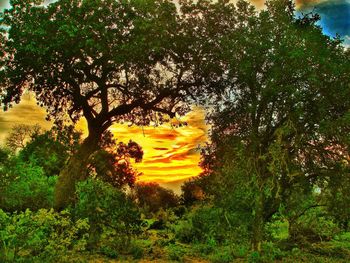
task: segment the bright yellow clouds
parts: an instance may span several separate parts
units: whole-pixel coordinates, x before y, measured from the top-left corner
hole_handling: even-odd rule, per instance
[[[126,142],[130,139],[134,140],[142,146],[144,150],[144,158],[143,162],[135,165],[139,171],[143,172],[143,176],[139,179],[142,181],[154,181],[162,183],[167,183],[175,181],[181,181],[199,174],[202,170],[197,166],[200,158],[198,146],[206,141],[207,135],[207,128],[204,122],[204,111],[196,107],[194,110],[180,120],[188,122],[187,126],[176,128],[172,128],[170,124],[165,124],[158,127],[144,127],[143,129],[139,127],[130,127],[123,125],[116,125],[112,126],[111,130],[115,135],[118,140]]]
[[[117,124],[113,125],[111,129],[118,141],[128,142],[131,138],[143,147],[144,153],[144,157],[143,162],[134,165],[143,174],[140,178],[141,181],[155,181],[173,188],[178,188],[180,182],[190,177],[198,175],[202,170],[197,166],[200,159],[200,155],[198,149],[199,144],[203,144],[207,138],[207,127],[204,121],[204,111],[198,108],[194,108],[190,113],[180,119],[186,121],[189,125],[173,129],[169,123],[164,124],[158,127],[140,127]],[[28,94],[23,96],[20,104],[16,105],[7,112],[0,112],[0,138],[2,142],[14,124],[26,124],[31,125],[38,124],[44,128],[49,129],[53,123],[45,121],[45,110],[37,106],[34,98]],[[84,131],[86,126],[82,120],[76,127]]]

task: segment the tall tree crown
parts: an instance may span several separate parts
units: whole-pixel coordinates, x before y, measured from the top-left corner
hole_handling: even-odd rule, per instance
[[[11,1],[12,7],[0,14],[1,36],[0,82],[2,99],[5,109],[13,102],[18,102],[25,87],[34,92],[40,104],[48,109],[48,117],[53,117],[58,124],[68,115],[74,122],[84,115],[90,125],[105,128],[115,121],[128,121],[145,126],[152,122],[163,122],[165,113],[173,117],[177,113],[183,114],[189,109],[183,102],[186,96],[198,83],[191,76],[191,68],[186,62],[184,46],[179,48],[177,32],[181,32],[175,5],[169,1],[123,1],[61,0],[44,7],[41,1]]]

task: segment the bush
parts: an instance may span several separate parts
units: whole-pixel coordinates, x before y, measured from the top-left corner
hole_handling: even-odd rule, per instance
[[[68,152],[67,147],[60,142],[54,138],[51,132],[46,132],[46,133],[34,136],[30,142],[21,150],[19,154],[19,158],[25,162],[31,163],[43,168],[45,175],[48,176],[58,175],[68,157]]]
[[[169,244],[166,249],[167,251],[168,256],[170,260],[173,260],[177,262],[182,262],[183,260],[183,258],[186,253],[185,249],[181,246],[176,244]]]
[[[141,245],[140,242],[134,242],[136,241],[132,242],[130,248],[130,252],[134,259],[141,259],[144,255],[144,250]]]
[[[166,210],[166,209],[175,207],[179,205],[179,198],[172,190],[161,187],[158,183],[138,183],[135,187],[135,197],[137,200],[140,207],[144,208],[145,211],[155,213],[161,209]]]
[[[196,234],[191,221],[189,220],[181,220],[177,226],[174,226],[175,231],[175,235],[178,240],[184,243],[190,243],[195,241],[196,239]]]
[[[200,209],[196,210],[191,219],[192,221],[192,225],[194,229],[197,240],[205,242],[210,239],[214,240],[218,243],[222,243],[226,238],[227,234],[232,230],[228,229],[227,221],[226,220],[222,209],[218,208],[210,207],[203,207]]]
[[[109,250],[105,247],[110,247],[116,250],[125,250],[130,243],[131,238],[133,234],[137,233],[140,229],[141,222],[139,213],[136,206],[132,202],[126,195],[126,194],[116,189],[107,183],[97,179],[89,179],[89,180],[79,183],[77,187],[77,195],[78,199],[74,211],[76,217],[81,218],[88,218],[91,225],[89,245],[94,247],[99,246],[104,246],[105,250]]]
[[[248,262],[251,263],[257,263],[262,261],[260,253],[256,251],[252,251],[248,256]]]
[[[176,237],[182,242],[187,243],[200,242],[204,243],[208,241],[208,240],[212,240],[219,244],[221,244],[228,240],[231,236],[233,231],[239,233],[241,229],[235,228],[231,228],[228,224],[223,210],[219,208],[209,207],[202,207],[191,211],[183,220],[179,221],[178,225],[174,227]]]
[[[185,182],[184,183],[181,187],[182,193],[181,198],[184,204],[184,205],[188,206],[192,205],[197,202],[202,201],[205,199],[205,193],[202,186],[201,185],[201,181],[203,181],[201,177],[194,177]]]
[[[51,208],[53,204],[53,193],[57,177],[46,177],[41,167],[36,166],[20,162],[17,162],[14,166],[8,169],[9,177],[12,180],[7,180],[6,184],[0,186],[1,190],[0,197],[0,207],[7,211],[24,211],[25,209],[29,209],[35,211],[41,208]]]
[[[278,247],[273,243],[271,242],[265,242],[267,243],[263,243],[262,248],[263,254],[263,258],[268,262],[272,261],[281,260],[285,255],[285,253]]]
[[[64,261],[69,259],[69,252],[84,251],[87,242],[89,225],[87,220],[81,219],[75,221],[71,220],[70,214],[66,211],[58,213],[51,210],[41,209],[35,213],[29,210],[11,215],[0,210],[0,222],[1,226],[0,233],[0,258],[0,262],[52,262],[57,260]]]
[[[298,243],[302,244],[306,242],[310,242],[329,241],[340,232],[338,225],[330,218],[324,216],[321,210],[315,210],[308,213],[299,218],[298,222],[291,228],[290,234],[290,238]]]
[[[234,257],[232,252],[229,248],[226,248],[222,249],[216,250],[216,252],[212,254],[209,258],[210,258],[210,262],[217,263],[229,263],[234,261]]]

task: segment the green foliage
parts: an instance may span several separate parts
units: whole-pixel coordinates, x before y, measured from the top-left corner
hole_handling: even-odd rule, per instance
[[[281,250],[277,245],[272,242],[264,242],[262,246],[262,252],[263,254],[262,259],[266,262],[268,262],[280,260],[287,254]]]
[[[187,206],[192,205],[197,202],[202,201],[205,199],[205,195],[204,188],[201,184],[203,180],[201,180],[201,177],[194,177],[187,181],[182,184],[181,189],[182,193],[181,198],[183,203]]]
[[[311,245],[308,249],[309,252],[316,255],[329,257],[334,259],[335,260],[343,259],[345,260],[349,260],[350,258],[350,251],[348,247],[343,246],[336,243],[331,243],[319,242],[321,243],[316,243]]]
[[[349,230],[350,218],[350,205],[349,207],[350,199],[350,187],[349,164],[343,163],[342,167],[342,171],[340,171],[331,175],[331,180],[328,180],[323,192],[323,201],[326,205],[326,209],[329,214],[333,217],[336,223],[338,223],[341,228],[346,231]]]
[[[208,249],[214,248],[218,243],[222,243],[233,235],[230,233],[239,229],[231,229],[226,219],[222,209],[213,207],[202,207],[192,211],[184,218],[179,221],[178,225],[174,227],[175,235],[181,242],[188,243],[205,242],[210,248]],[[237,231],[237,235],[239,236],[239,231]]]
[[[295,225],[290,226],[289,230],[289,234],[291,239],[296,241],[301,244],[317,242],[324,241],[328,241],[340,233],[339,226],[335,223],[333,219],[325,214],[321,209],[315,209],[304,215],[299,218]]]
[[[230,248],[229,247],[225,247],[221,249],[216,248],[214,254],[210,255],[209,260],[214,263],[227,263],[234,262],[234,257],[232,252]]]
[[[87,159],[96,151],[105,131],[117,122],[126,122],[144,126],[166,122],[177,114],[183,115],[190,110],[187,93],[193,97],[193,92],[200,94],[199,89],[204,90],[210,84],[194,82],[190,74],[198,68],[192,66],[192,56],[187,53],[194,48],[189,45],[181,45],[187,31],[182,30],[175,3],[167,0],[145,1],[106,1],[102,0],[88,1],[74,1],[60,0],[44,6],[41,1],[18,1],[10,2],[11,6],[4,12],[0,12],[0,83],[1,103],[6,111],[13,103],[19,102],[24,90],[33,91],[40,106],[46,106],[48,120],[53,119],[58,126],[62,126],[68,118],[74,123],[85,117],[88,128],[88,135],[83,144],[76,152],[74,161],[67,162],[56,185],[56,208],[64,208],[74,199],[75,185],[80,180],[86,166]]]
[[[15,173],[12,172],[17,162],[17,159],[12,155],[8,149],[6,149],[0,148],[0,190],[7,186],[16,178]]]
[[[177,244],[171,244],[167,246],[166,249],[169,259],[178,262],[183,262],[183,258],[186,252],[186,251],[181,245]]]
[[[136,200],[139,206],[143,208],[148,213],[152,212],[154,213],[162,209],[164,210],[178,206],[179,202],[179,197],[172,190],[161,187],[158,183],[151,182],[153,183],[139,183],[135,185],[134,193],[134,197]]]
[[[248,262],[251,263],[257,263],[262,262],[261,256],[259,252],[257,251],[252,251],[248,256]]]
[[[90,235],[89,246],[99,246],[106,251],[110,249],[120,251],[125,250],[128,246],[133,235],[137,233],[140,229],[140,215],[137,209],[129,198],[122,192],[116,189],[109,184],[97,179],[89,179],[78,184],[77,195],[78,199],[73,211],[75,217],[82,218],[88,218],[89,222],[91,226],[90,231]]]
[[[0,221],[1,225],[0,232],[0,238],[2,242],[0,244],[0,261],[5,262],[51,262],[69,260],[69,252],[80,252],[84,251],[87,243],[89,225],[87,220],[83,219],[72,221],[70,215],[66,210],[59,213],[49,210],[42,209],[36,212],[27,211],[9,215],[0,210]]]
[[[236,25],[222,37],[220,64],[225,68],[226,85],[216,91],[218,98],[214,107],[210,111],[209,118],[212,124],[211,145],[204,152],[202,165],[213,180],[213,193],[215,204],[244,219],[249,227],[251,241],[255,250],[259,250],[265,235],[265,224],[284,206],[286,214],[293,214],[297,218],[312,198],[313,190],[333,180],[332,174],[340,172],[342,164],[348,167],[349,146],[346,139],[350,129],[348,114],[350,107],[350,101],[345,98],[349,90],[349,60],[348,51],[341,46],[338,40],[334,40],[324,35],[316,24],[319,16],[313,14],[300,18],[295,18],[293,2],[286,0],[268,1],[266,10],[258,12],[245,1],[239,1],[236,8],[225,17],[228,25],[231,21],[236,21]],[[347,209],[344,202],[340,202],[343,214],[347,214]],[[313,205],[319,205],[318,200],[314,200]],[[348,177],[348,171],[341,176]],[[346,189],[341,195],[345,198]]]
[[[279,240],[283,240],[288,238],[289,236],[288,228],[289,226],[288,222],[284,220],[276,219],[274,219],[270,222],[269,222],[265,225],[266,233],[268,240],[272,240],[274,241]]]
[[[51,208],[53,205],[53,193],[56,180],[56,177],[46,177],[41,167],[28,163],[24,163],[20,161],[16,161],[16,163],[11,163],[13,165],[4,167],[7,171],[7,181],[2,181],[0,187],[1,191],[0,196],[0,207],[7,211],[23,211],[26,209],[37,210],[41,208]]]
[[[206,241],[211,245],[215,246],[217,242],[222,242],[226,233],[225,228],[226,225],[224,219],[221,209],[216,209],[212,207],[205,207],[200,209],[195,212],[191,218],[192,224],[195,234],[197,240]]]
[[[28,126],[16,127],[6,143],[13,153],[0,149],[0,206],[12,215],[0,210],[0,261],[41,262],[69,261],[71,254],[79,254],[85,251],[123,260],[131,255],[135,259],[151,257],[158,253],[176,262],[187,261],[186,256],[200,256],[211,262],[232,262],[237,257],[253,262],[266,262],[288,260],[313,262],[350,260],[350,245],[348,234],[339,231],[348,229],[350,220],[349,137],[350,128],[349,73],[349,51],[340,46],[339,40],[324,36],[316,23],[319,17],[313,13],[296,19],[293,3],[288,0],[270,0],[265,9],[258,11],[245,1],[238,1],[236,7],[228,1],[180,1],[181,12],[177,12],[175,4],[168,0],[146,1],[77,1],[59,0],[49,5],[40,6],[42,1],[23,1],[15,0],[10,9],[0,14],[0,98],[5,108],[20,100],[24,87],[34,92],[40,105],[48,108],[48,118],[53,117],[59,129],[42,134]],[[134,186],[137,174],[130,165],[130,159],[141,160],[143,151],[135,142],[113,144],[107,130],[115,121],[142,125],[159,124],[189,110],[187,101],[207,99],[211,107],[208,119],[211,124],[211,143],[203,151],[203,175],[184,184],[182,200],[187,207],[179,207],[179,197],[156,184],[138,184],[135,189],[134,202],[121,190],[125,185]],[[60,131],[68,115],[74,123],[84,116],[87,121],[89,135],[78,148],[79,136],[70,129]],[[39,208],[51,208],[57,173],[61,173],[56,193],[57,208],[63,208],[71,199],[76,201],[69,211],[56,212]],[[149,218],[150,226],[141,228],[140,209]],[[87,176],[95,177],[80,183],[76,189],[74,184]]]
[[[130,246],[130,253],[134,259],[141,259],[144,255],[144,250],[141,245],[140,243],[135,240],[134,239]]]
[[[25,162],[29,162],[38,166],[42,167],[43,170],[46,176],[58,175],[60,171],[64,165],[69,155],[66,146],[57,140],[53,136],[50,132],[46,132],[46,133],[38,135],[32,138],[32,140],[21,150],[19,154],[19,158]]]
[[[193,226],[191,221],[187,219],[179,221],[178,224],[179,225],[174,226],[175,235],[177,239],[181,242],[186,243],[190,243],[195,241],[196,239],[196,235],[194,231]]]

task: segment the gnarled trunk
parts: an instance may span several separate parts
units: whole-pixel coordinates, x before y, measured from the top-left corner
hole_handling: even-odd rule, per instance
[[[79,181],[84,180],[86,176],[86,168],[89,162],[90,157],[98,148],[98,146],[101,135],[94,133],[90,133],[89,135],[83,142],[75,154],[71,157],[67,163],[60,172],[58,180],[55,187],[55,196],[54,205],[55,209],[60,210],[64,208],[73,202],[75,198],[76,183]]]

